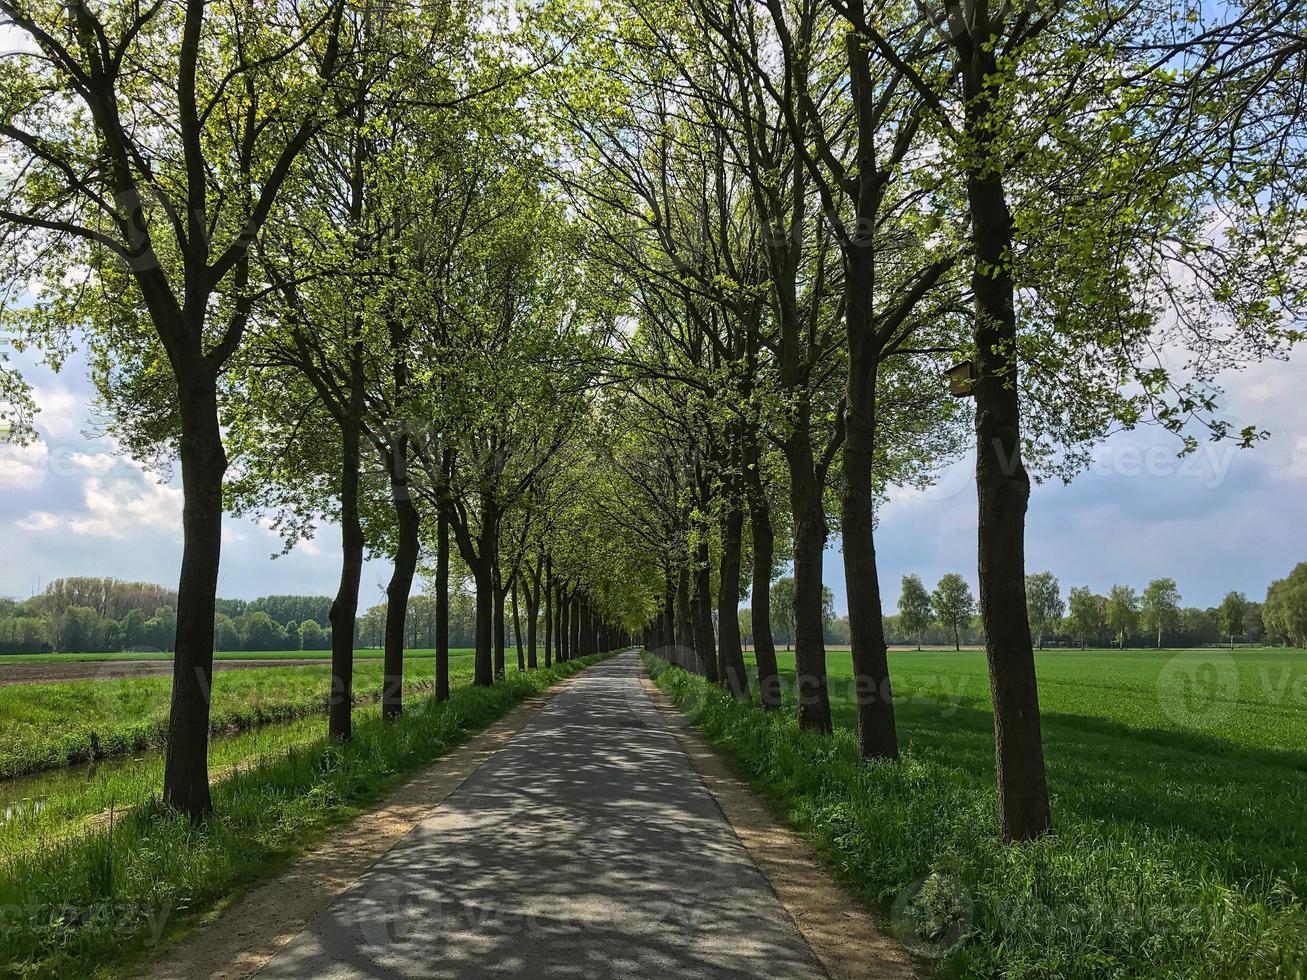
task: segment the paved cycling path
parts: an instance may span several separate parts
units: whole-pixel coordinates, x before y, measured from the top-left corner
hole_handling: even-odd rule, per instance
[[[275,956],[258,974],[264,978],[459,978],[724,977],[821,978],[827,975],[725,818],[665,720],[642,688],[638,656],[626,653],[583,673]]]

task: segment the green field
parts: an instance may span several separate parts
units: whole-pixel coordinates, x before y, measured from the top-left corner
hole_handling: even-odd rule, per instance
[[[939,963],[944,975],[1046,977],[1302,977],[1307,966],[1307,653],[1281,650],[1201,651],[1058,651],[1039,654],[1040,697],[1056,834],[1034,845],[1003,847],[997,840],[992,718],[982,653],[893,653],[891,663],[902,756],[899,764],[857,764],[850,662],[844,653],[829,656],[836,735],[828,739],[797,731],[791,703],[781,717],[769,718],[753,706],[739,706],[691,676],[667,670],[659,680],[789,819],[819,845],[833,867],[899,928],[911,920],[939,953],[951,919],[963,923],[961,945]],[[909,915],[918,886],[935,907]],[[792,684],[794,659],[782,654],[782,674]]]
[[[0,666],[6,663],[61,663],[94,662],[170,661],[174,658],[171,652],[157,651],[153,652],[107,652],[16,654],[0,655]],[[331,650],[287,650],[283,651],[256,651],[252,652],[224,651],[214,652],[215,661],[230,660],[322,660],[331,658]],[[381,659],[385,653],[380,647],[354,650],[354,660]],[[405,652],[406,657],[434,657],[434,649],[410,649]],[[473,653],[470,648],[451,649],[451,656]],[[510,649],[510,656],[515,656],[515,650]]]
[[[0,686],[0,778],[57,767],[72,762],[141,751],[164,743],[172,678],[165,675],[137,678],[114,678]],[[274,721],[283,721],[324,710],[330,689],[331,668],[326,664],[217,671],[214,675],[210,728],[216,736]],[[357,665],[354,680],[356,697],[377,697],[381,687],[382,663],[370,657]],[[406,659],[405,687],[413,691],[433,682],[433,657],[419,654]],[[451,656],[451,670],[470,661],[471,653]]]

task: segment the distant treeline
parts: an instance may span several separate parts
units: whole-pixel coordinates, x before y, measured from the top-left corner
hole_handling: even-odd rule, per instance
[[[176,624],[176,593],[162,586],[107,578],[74,577],[52,581],[43,592],[24,601],[0,597],[0,654],[59,652],[111,652],[149,649],[169,651],[174,644]],[[228,651],[330,650],[330,597],[323,596],[272,595],[251,600],[218,598],[215,619],[215,650]],[[411,599],[406,624],[406,644],[412,648],[432,648],[435,641],[435,599],[419,594]],[[455,591],[450,598],[450,643],[455,648],[475,645],[475,596]],[[379,647],[383,644],[386,603],[368,608],[355,624],[355,642],[358,647]],[[509,643],[514,642],[511,610],[508,615]]]

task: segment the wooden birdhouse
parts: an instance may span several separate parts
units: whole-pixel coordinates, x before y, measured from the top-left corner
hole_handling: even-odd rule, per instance
[[[975,379],[974,362],[969,359],[960,362],[946,371],[949,381],[950,394],[960,397],[969,397],[973,394],[972,386]]]

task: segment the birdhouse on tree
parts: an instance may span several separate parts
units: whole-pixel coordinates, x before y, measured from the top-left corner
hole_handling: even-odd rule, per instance
[[[975,379],[974,362],[969,359],[960,362],[947,370],[950,393],[955,396],[962,397],[970,397],[972,393],[972,386]]]

